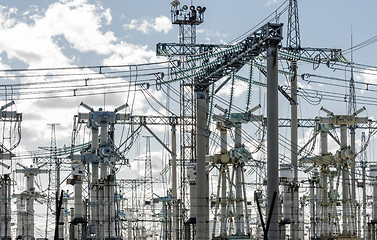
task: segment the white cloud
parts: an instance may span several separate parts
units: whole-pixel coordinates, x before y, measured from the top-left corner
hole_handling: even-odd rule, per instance
[[[149,62],[156,62],[162,58],[156,57],[155,51],[147,50],[147,46],[142,46],[131,44],[124,42],[120,42],[119,44],[111,46],[113,53],[113,54],[104,60],[103,63],[105,65],[128,64],[141,64]]]
[[[82,52],[93,52],[98,55],[99,64],[133,64],[155,62],[159,60],[154,51],[148,50],[147,46],[136,45],[121,41],[110,31],[103,31],[102,26],[111,24],[112,18],[110,10],[98,5],[89,4],[85,1],[63,0],[52,4],[45,10],[33,8],[28,12],[17,13],[17,9],[0,8],[0,53],[5,53],[8,59],[13,59],[24,62],[29,68],[50,67],[61,67],[72,66],[73,58],[66,57],[65,53],[74,50]],[[25,101],[17,101],[17,111],[23,114],[23,136],[22,147],[26,149],[34,149],[38,146],[49,145],[50,132],[47,123],[56,122],[60,124],[61,131],[57,132],[57,136],[60,143],[69,143],[72,126],[72,117],[76,112],[81,100],[97,109],[103,106],[103,96],[98,96],[52,99],[32,99]],[[106,107],[112,109],[123,104],[125,100],[124,94],[106,95]],[[149,27],[158,32],[166,32],[170,29],[165,17],[161,16],[155,19]],[[144,97],[138,92],[134,108],[137,112],[143,113],[147,111]],[[34,81],[43,81],[51,80],[45,77],[37,78],[25,78],[19,79],[22,83]],[[69,46],[60,46],[61,41],[55,41],[59,38],[65,39]],[[3,63],[5,60],[0,58],[0,66],[2,70],[10,67]],[[38,74],[54,74],[54,71],[48,71]],[[54,80],[64,79],[55,76]],[[86,72],[81,70],[76,73]]]
[[[246,92],[248,88],[247,83],[244,82],[239,80],[235,79],[233,95],[234,97],[238,97],[242,95]],[[233,80],[229,80],[229,82],[224,86],[223,87],[218,93],[219,95],[223,94],[227,96],[230,96],[231,92],[231,81]]]
[[[161,33],[162,32],[166,34],[167,33],[171,30],[173,29],[172,23],[168,17],[164,16],[161,15],[161,16],[154,19],[148,20],[141,20],[133,19],[130,24],[125,24],[124,27],[127,31],[127,29],[136,30],[140,31],[146,34],[150,32],[152,28],[153,29],[157,32]]]
[[[268,0],[266,5],[269,6],[276,3],[280,1],[281,0]]]
[[[35,28],[37,32],[45,34],[49,37],[59,35],[64,35],[68,42],[71,43],[73,48],[83,52],[94,51],[100,54],[107,54],[111,53],[109,47],[113,42],[117,40],[113,32],[108,32],[102,33],[101,30],[102,18],[105,18],[107,25],[111,20],[110,12],[105,10],[104,12],[100,14],[96,12],[96,6],[88,4],[73,2],[67,3],[69,4],[56,3],[50,6],[46,12],[44,18],[36,21]]]
[[[222,33],[218,32],[211,29],[201,29],[196,32],[199,34],[204,35],[205,41],[208,43],[221,43],[225,44],[226,42],[226,40],[225,40],[229,35],[230,34]]]

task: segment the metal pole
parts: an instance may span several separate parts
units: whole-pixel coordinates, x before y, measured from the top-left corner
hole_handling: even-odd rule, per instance
[[[316,227],[315,222],[315,203],[314,190],[315,184],[314,175],[313,178],[309,180],[310,182],[310,239],[314,239],[316,231],[315,232]]]
[[[297,145],[298,147],[298,127],[297,104],[297,61],[291,61],[291,66],[293,75],[291,79],[291,97],[295,104],[291,104],[291,163],[293,168],[294,176],[293,189],[292,187],[293,195],[292,210],[290,220],[290,231],[292,239],[297,239],[298,237],[299,217],[298,213],[299,209],[298,203],[299,197],[298,184],[298,171],[297,167],[298,157],[297,151],[298,153]]]
[[[236,228],[236,235],[244,235],[244,221],[243,206],[242,191],[242,187],[243,183],[241,179],[242,179],[242,173],[241,175],[242,168],[241,163],[237,162],[235,166],[236,170],[235,174],[236,176],[236,214],[235,218]],[[235,147],[236,149],[242,147],[242,127],[241,123],[236,123],[235,126]]]
[[[267,49],[267,197],[268,203],[267,208],[267,212],[270,212],[274,193],[276,193],[279,197],[279,178],[278,137],[278,60],[277,56],[278,48],[276,44],[272,44],[270,43]],[[279,239],[279,204],[277,203],[273,205],[270,227],[268,231],[268,239]]]
[[[99,203],[100,208],[99,210],[100,216],[99,214],[100,220],[100,230],[99,237],[102,238],[106,238],[110,237],[109,224],[110,224],[109,217],[109,211],[108,207],[110,203],[109,200],[109,190],[108,192],[109,187],[108,184],[104,183],[100,192],[99,190],[100,198],[100,205]],[[101,123],[100,134],[100,147],[107,147],[108,141],[108,122],[103,122],[105,123]],[[103,161],[101,162],[100,163],[100,179],[104,181],[106,178],[108,174],[107,164]]]
[[[351,199],[349,203],[352,206],[350,206],[353,211],[356,212],[356,183],[355,164],[355,157],[352,157],[351,160]],[[352,125],[350,128],[351,142],[351,149],[354,154],[355,152],[355,129]],[[356,235],[357,230],[356,223],[356,215],[355,217],[351,219],[352,218],[348,219],[351,221],[350,226],[350,230],[351,234]]]
[[[197,121],[196,130],[197,136],[196,149],[197,157],[196,161],[197,181],[197,202],[196,225],[196,239],[199,240],[201,239],[206,240],[209,238],[209,205],[207,193],[208,183],[207,184],[206,162],[205,158],[207,150],[207,145],[206,116],[208,109],[207,100],[205,91],[197,90]]]
[[[29,194],[30,194],[26,201],[27,221],[27,235],[26,233],[27,239],[33,239],[34,237],[34,196],[35,192],[34,185],[34,175],[30,174],[28,174],[27,177],[27,183]]]
[[[321,199],[322,205],[322,222],[321,233],[328,234],[328,226],[329,222],[328,213],[328,185],[327,181],[329,170],[327,165],[322,165],[321,168],[321,175],[322,195],[322,201]],[[320,134],[321,138],[321,152],[322,156],[324,156],[328,154],[328,145],[327,132],[322,130]]]
[[[227,183],[226,174],[226,166],[227,165],[223,164],[221,166],[221,172],[219,177],[221,177],[221,203],[220,201],[221,207],[221,213],[220,222],[221,220],[220,236],[225,237],[223,236],[227,236],[227,197],[226,195],[227,191],[226,181]]]
[[[342,167],[343,167],[342,174],[342,178],[343,182],[342,183],[342,191],[343,207],[342,205],[343,213],[343,234],[347,234],[348,233],[350,229],[349,228],[349,199],[348,193],[349,185],[348,187],[349,175],[348,166],[347,162],[343,162]],[[347,126],[345,125],[341,125],[340,128],[340,136],[341,150],[345,150],[347,146]]]
[[[372,227],[372,239],[375,239],[375,226],[377,222],[377,165],[371,165],[370,167],[370,171],[371,183],[373,187],[373,194],[372,213],[372,217],[371,221]]]
[[[363,236],[365,237],[367,234],[367,229],[366,212],[366,203],[367,205],[366,198],[366,163],[367,157],[366,159],[366,154],[365,149],[363,153],[362,151],[362,179],[363,185],[362,192],[363,210]],[[362,132],[362,147],[365,147],[366,139],[365,132]]]
[[[99,204],[97,200],[98,199],[97,194],[98,196],[98,162],[92,162],[92,170],[91,185],[90,198],[91,205],[90,203],[91,213],[91,220],[90,225],[91,227],[90,232],[95,234],[97,238],[100,230],[98,219],[98,204]],[[92,128],[92,142],[91,151],[94,156],[94,153],[95,155],[99,145],[98,140],[98,129],[96,128]]]
[[[171,156],[172,158],[172,194],[173,214],[173,222],[172,226],[173,230],[173,234],[172,238],[173,240],[177,240],[179,237],[178,221],[178,217],[177,212],[178,214],[177,195],[177,165],[176,160],[177,162],[176,145],[176,126],[172,124],[171,132],[172,130],[172,147],[171,149],[173,153]]]

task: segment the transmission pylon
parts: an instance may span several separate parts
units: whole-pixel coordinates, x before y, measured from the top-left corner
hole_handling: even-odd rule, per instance
[[[194,199],[184,199],[187,194],[187,183],[190,182],[190,192],[196,191],[196,179],[185,175],[195,176],[197,174],[189,174],[191,173],[195,173],[196,151],[196,98],[194,88],[194,83],[192,79],[185,79],[180,84],[180,116],[183,121],[180,128],[181,158],[181,190],[180,194],[183,202],[181,211],[182,217],[179,229],[183,229],[182,224],[187,218],[187,208],[186,204],[189,202],[192,203]],[[194,46],[196,43],[196,27],[204,22],[204,14],[206,7],[181,5],[178,0],[174,0],[171,4],[171,17],[172,23],[179,26],[179,37],[181,68],[192,68],[194,65],[188,65],[187,61],[188,57],[194,53]],[[192,209],[195,209],[190,207],[190,217],[185,223],[185,235],[190,235],[195,233],[195,214]],[[181,233],[178,237],[174,232],[173,239],[180,239],[184,236]],[[191,238],[194,236],[185,236],[186,240]]]
[[[356,112],[357,108],[356,101],[356,97],[354,80],[353,67],[353,38],[351,33],[351,63],[350,65],[351,69],[351,73],[349,89],[348,102],[348,106],[347,111],[348,109],[348,114],[350,115]]]
[[[299,25],[299,20],[298,9],[297,0],[289,0],[289,11],[288,16],[287,37],[287,47],[290,48],[294,49],[298,49],[301,47],[301,43]]]
[[[60,192],[60,161],[57,155],[56,132],[56,126],[60,125],[57,123],[50,123],[46,125],[51,126],[50,146],[49,151],[50,149],[49,164],[49,182],[48,187],[49,195],[47,203],[46,219],[45,236],[47,238],[48,229],[50,213],[50,210],[55,212],[55,216],[58,216],[57,211],[61,211],[58,207],[58,200]],[[55,226],[59,225],[59,236],[63,237],[64,232],[63,225],[60,225],[60,219],[55,219]],[[55,202],[55,208],[56,209],[52,210],[52,203]],[[54,192],[55,200],[52,199],[52,192]],[[61,213],[61,222],[63,221],[63,217]]]
[[[153,212],[153,185],[152,170],[151,157],[150,140],[152,136],[143,136],[146,140],[146,146],[145,165],[145,171],[144,176],[145,180],[144,189],[144,203],[147,205],[151,204],[150,205]]]
[[[293,203],[292,211],[287,212],[284,217],[290,225],[290,235],[292,239],[297,239],[299,232],[299,208],[298,203],[299,199],[298,182],[298,170],[297,166],[298,158],[298,128],[297,105],[297,61],[294,60],[290,62],[290,69],[293,74],[291,78],[291,97],[293,101],[291,105],[291,163],[293,170],[293,180],[289,185],[293,187],[291,188],[292,194],[292,205]],[[299,27],[299,22],[298,7],[297,0],[289,0],[288,26],[287,29],[287,46],[290,51],[298,53],[301,46],[300,32]]]

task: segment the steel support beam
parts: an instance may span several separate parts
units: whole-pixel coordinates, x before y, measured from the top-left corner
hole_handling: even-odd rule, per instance
[[[209,196],[207,195],[208,191],[208,182],[206,168],[207,138],[208,140],[207,134],[208,132],[206,123],[208,108],[206,93],[205,91],[197,91],[197,116],[196,134],[197,132],[196,141],[196,152],[197,156],[196,163],[197,178],[196,180],[197,192],[196,196],[197,200],[196,217],[196,240],[205,240],[209,239]]]
[[[270,227],[268,231],[268,239],[279,239],[279,204],[273,204],[273,198],[274,192],[279,197],[279,165],[278,120],[278,44],[270,43],[267,49],[267,121],[267,199],[268,203],[267,208],[267,212],[272,212]],[[271,205],[273,205],[273,209],[271,210]]]

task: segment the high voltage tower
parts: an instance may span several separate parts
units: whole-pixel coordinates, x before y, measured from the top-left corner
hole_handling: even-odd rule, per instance
[[[0,153],[2,172],[0,180],[0,238],[37,239],[36,230],[40,224],[36,217],[41,204],[48,205],[44,228],[44,239],[104,239],[108,240],[133,239],[195,240],[258,239],[324,239],[376,239],[377,207],[377,165],[367,160],[367,147],[377,130],[377,122],[363,116],[366,107],[357,108],[353,55],[350,62],[344,58],[340,49],[301,47],[298,0],[289,0],[276,10],[276,17],[288,11],[287,37],[284,45],[283,24],[275,21],[278,17],[259,25],[230,44],[201,44],[196,41],[196,28],[203,23],[206,7],[182,4],[177,0],[171,1],[171,22],[179,27],[179,43],[157,43],[156,55],[170,58],[167,62],[135,65],[95,66],[89,68],[98,72],[79,80],[68,79],[56,85],[63,89],[57,94],[55,89],[46,87],[46,97],[67,93],[77,97],[84,90],[89,95],[101,86],[107,90],[114,88],[129,95],[132,88],[144,95],[150,107],[160,114],[159,107],[169,113],[155,116],[134,114],[134,104],[128,96],[121,106],[111,111],[100,108],[96,109],[81,101],[79,112],[75,116],[70,146],[58,147],[56,140],[56,123],[51,123],[50,147],[42,147],[33,154],[34,164],[29,167],[13,160],[24,160],[24,156],[17,156],[12,152],[18,145],[22,115],[11,109],[15,102],[8,102],[0,109],[1,121],[16,128],[3,128],[3,140]],[[307,94],[298,84],[299,62],[312,64],[315,71],[320,65],[350,67],[351,75],[347,105],[347,114],[335,114],[331,108],[320,107],[320,115],[314,118],[298,119],[298,108]],[[135,167],[131,152],[146,131],[144,169]],[[267,89],[266,106],[251,103],[252,84]],[[236,82],[247,83],[246,107],[240,107],[236,101]],[[22,192],[12,194],[12,170],[18,165],[14,172],[21,173],[26,180],[26,188],[17,182]],[[176,110],[165,107],[151,89],[164,90],[168,98],[176,101]],[[161,170],[151,168],[158,165],[151,153],[154,147],[163,149]],[[279,118],[279,106],[290,104],[290,119]],[[17,221],[12,236],[12,197],[16,199]],[[300,145],[298,139],[299,129],[312,130],[311,135]],[[254,80],[255,69],[266,77],[266,82]],[[222,98],[218,92],[229,87],[229,99]],[[289,80],[289,86],[283,86],[278,80],[280,74]],[[356,132],[362,128],[360,152],[357,145]],[[283,135],[279,128],[290,127],[290,137]],[[56,76],[66,76],[65,71],[74,69],[64,67]],[[267,116],[254,113],[264,106]],[[166,126],[165,135],[161,138],[160,126]],[[306,80],[315,74],[301,74],[302,79]],[[71,89],[64,86],[67,82],[74,84]],[[256,132],[260,138],[255,139],[251,132]],[[248,77],[242,76],[246,67]],[[151,146],[151,137],[157,144]],[[279,70],[279,64],[287,67]],[[48,182],[47,189],[42,188]]]

